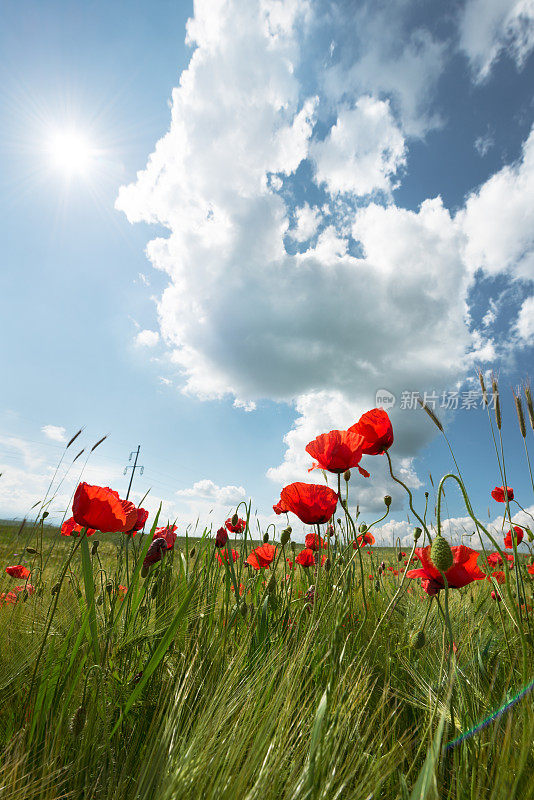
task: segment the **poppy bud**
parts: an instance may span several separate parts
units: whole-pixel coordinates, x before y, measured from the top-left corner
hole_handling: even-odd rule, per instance
[[[270,579],[267,586],[267,591],[269,594],[273,594],[275,592],[276,588],[276,580],[273,574]]]
[[[70,729],[71,733],[74,738],[78,738],[81,734],[85,725],[86,719],[86,708],[82,705],[77,708],[72,717],[70,723]]]
[[[364,534],[368,529],[367,525],[365,523],[361,523],[359,527],[359,532],[362,534]]]
[[[283,547],[289,543],[290,539],[290,530],[287,528],[282,531],[280,540],[282,547]]]
[[[291,544],[291,549],[293,552],[293,554],[296,550],[296,543],[292,541]]]
[[[328,525],[326,533],[330,537],[334,536],[335,532],[334,527],[331,523],[330,525]]]
[[[196,549],[197,548],[193,547],[190,552],[190,558],[194,558],[195,557]]]
[[[377,580],[375,583],[375,590],[378,591],[380,590],[380,582]]]
[[[440,535],[437,535],[432,543],[430,555],[432,563],[440,572],[445,573],[453,565],[454,561],[452,551],[448,542]]]
[[[238,522],[239,522],[239,518],[237,513],[234,513],[234,514],[231,519],[231,522],[233,526],[237,526]]]
[[[429,496],[429,492],[427,491],[425,491],[425,497],[427,500]]]
[[[107,592],[111,595],[111,592],[112,594],[114,588],[114,584],[112,582],[108,582],[105,587]]]
[[[329,571],[331,567],[331,563],[330,558],[327,558],[324,564],[324,569],[327,571]]]
[[[263,542],[264,544],[268,543],[269,539],[269,535],[266,531],[263,536]]]
[[[390,495],[386,495],[385,497],[384,495],[384,502],[386,506],[387,507],[389,508],[392,502],[392,498]]]
[[[99,545],[99,541],[97,540],[95,540],[92,545],[91,551],[91,555],[94,556],[97,554],[98,547]]]
[[[425,634],[423,630],[419,630],[412,635],[410,644],[413,649],[418,649],[422,648],[425,644],[426,640]]]
[[[416,541],[419,539],[422,534],[422,529],[418,527],[417,526],[414,530],[413,537],[414,535],[414,540]]]
[[[384,570],[385,572],[386,565],[384,561],[382,561],[380,565],[380,566],[383,572]]]
[[[351,477],[351,473],[350,469],[347,469],[343,474],[344,479],[347,483],[349,481]]]
[[[399,552],[398,557],[398,561],[400,564],[401,560],[402,562],[403,556],[402,552]]]
[[[37,554],[38,551],[35,548],[31,547],[27,547],[26,550],[27,553],[32,555]]]
[[[47,518],[49,516],[49,512],[48,511],[44,511],[46,512],[43,512],[42,518],[43,520]]]
[[[383,573],[383,569],[381,565],[379,565],[378,570],[377,570],[379,575],[381,575]]]
[[[240,607],[241,616],[242,615],[244,619],[245,618],[248,610],[246,602],[243,602]]]
[[[501,602],[501,598],[499,594],[497,592],[493,591],[491,593],[491,598],[496,601],[499,602]]]
[[[222,527],[216,532],[215,545],[219,549],[225,546],[228,539],[228,534],[225,528]]]

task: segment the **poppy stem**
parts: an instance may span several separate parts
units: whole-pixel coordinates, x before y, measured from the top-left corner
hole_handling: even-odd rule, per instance
[[[392,468],[392,463],[391,458],[388,451],[384,451],[388,461],[390,475],[394,481],[403,487],[407,493],[409,498],[409,507],[413,514],[418,520],[422,526],[425,532],[429,539],[429,542],[432,543],[432,538],[427,527],[425,522],[418,514],[413,506],[413,497],[411,492],[407,485],[404,482],[394,475]]]

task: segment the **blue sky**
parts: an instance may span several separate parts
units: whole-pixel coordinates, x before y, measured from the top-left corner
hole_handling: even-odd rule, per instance
[[[145,471],[136,483],[137,498],[150,488],[150,509],[163,500],[165,513],[184,525],[198,517],[217,523],[240,499],[251,497],[264,525],[284,483],[309,478],[305,442],[327,429],[348,426],[375,403],[376,390],[386,388],[396,395],[394,461],[419,497],[451,464],[446,449],[422,411],[401,409],[402,391],[467,392],[476,388],[475,368],[498,371],[502,389],[510,481],[524,507],[533,505],[510,390],[532,372],[534,335],[534,106],[534,8],[527,3],[473,0],[453,4],[278,1],[229,0],[222,2],[5,3],[1,37],[0,142],[4,267],[1,272],[4,381],[0,407],[0,516],[22,516],[44,494],[67,438],[84,425],[80,448],[110,434],[88,463],[84,477],[125,491],[124,464],[139,442]],[[444,411],[435,410],[443,418],[480,513],[487,516],[488,490],[500,481],[486,418],[480,409]],[[371,520],[386,492],[393,494],[393,520],[383,536],[409,532],[403,498],[388,482],[382,459],[366,459],[373,478],[354,480],[353,497]],[[52,159],[50,147],[69,131],[85,142],[91,156],[83,173],[69,171],[65,141]],[[51,508],[57,520],[68,504],[83,457],[69,471]],[[449,514],[463,517],[459,499],[450,491]]]

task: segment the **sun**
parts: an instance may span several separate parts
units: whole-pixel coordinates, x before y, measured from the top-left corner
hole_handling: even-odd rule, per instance
[[[94,159],[95,151],[90,142],[76,130],[64,130],[55,132],[50,136],[47,149],[52,165],[68,177],[76,175],[82,176],[87,174]]]

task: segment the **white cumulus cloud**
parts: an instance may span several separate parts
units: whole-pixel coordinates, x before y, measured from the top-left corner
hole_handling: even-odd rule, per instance
[[[138,332],[135,340],[137,345],[152,348],[150,347],[154,347],[158,344],[160,337],[159,332],[147,329]]]
[[[476,80],[481,81],[487,78],[494,64],[504,51],[513,58],[520,69],[534,46],[534,0],[467,0],[460,15],[460,46],[468,58]]]
[[[44,425],[41,429],[45,436],[53,441],[62,442],[66,442],[66,430],[63,426],[49,425]]]
[[[245,487],[232,485],[219,486],[209,479],[204,479],[194,483],[192,487],[186,489],[178,490],[176,493],[179,497],[204,500],[225,506],[230,505],[235,505],[245,498]]]

